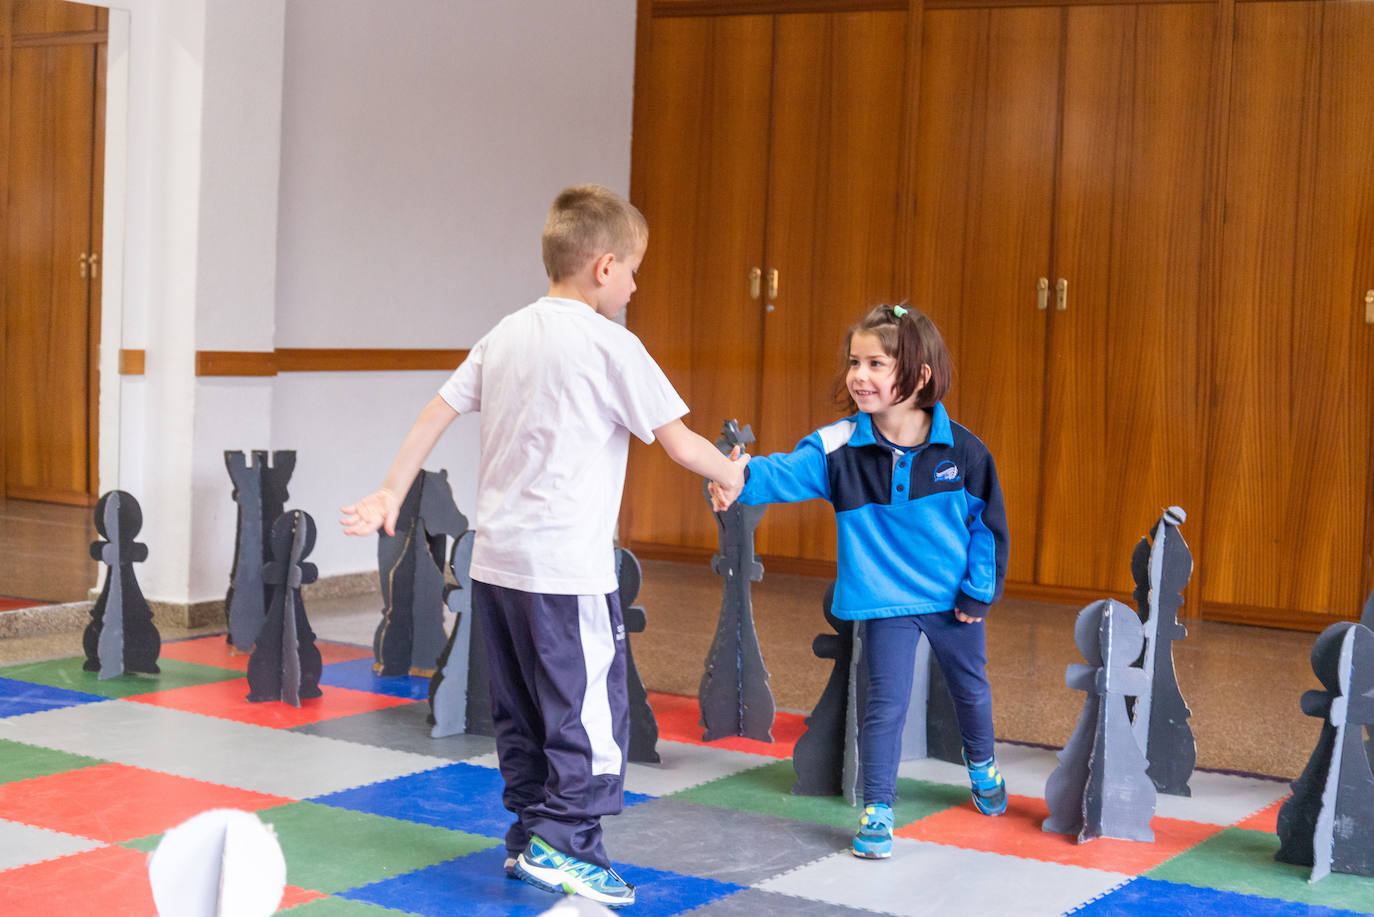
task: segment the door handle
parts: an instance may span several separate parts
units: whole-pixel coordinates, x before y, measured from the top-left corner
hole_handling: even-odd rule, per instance
[[[1058,278],[1056,285],[1056,311],[1067,311],[1067,297],[1068,281],[1064,278]]]
[[[79,271],[80,278],[85,279],[88,277],[88,265],[87,256],[84,252],[78,257]]]
[[[774,268],[769,270],[768,299],[777,299],[779,287],[779,273],[778,269]]]
[[[752,267],[749,272],[749,288],[751,298],[758,299],[761,292],[761,284],[762,272],[759,267]]]
[[[91,279],[97,279],[99,275],[99,257],[98,253],[93,253],[89,255],[88,261],[90,270],[90,275]]]
[[[1367,291],[1364,298],[1365,306],[1365,320],[1367,324],[1374,325],[1374,289]]]
[[[1036,295],[1037,309],[1041,311],[1047,310],[1048,304],[1048,300],[1049,282],[1047,277],[1040,277],[1037,282],[1036,287]]]

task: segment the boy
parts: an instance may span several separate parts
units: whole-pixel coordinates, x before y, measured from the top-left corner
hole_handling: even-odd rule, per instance
[[[343,510],[346,533],[393,532],[401,500],[444,429],[462,412],[481,411],[480,458],[472,570],[473,612],[481,618],[491,677],[493,711],[505,806],[517,816],[506,837],[508,873],[549,891],[571,891],[615,908],[634,903],[634,888],[614,872],[601,842],[600,816],[621,812],[628,731],[624,635],[614,563],[613,542],[631,432],[645,442],[659,441],[673,461],[718,483],[724,497],[733,498],[743,486],[743,470],[682,423],[687,408],[636,336],[614,322],[636,288],[634,277],[647,246],[648,227],[637,209],[605,187],[584,184],[561,191],[552,206],[543,233],[543,258],[550,281],[548,296],[506,317],[480,341],[420,415],[405,439],[381,489]]]

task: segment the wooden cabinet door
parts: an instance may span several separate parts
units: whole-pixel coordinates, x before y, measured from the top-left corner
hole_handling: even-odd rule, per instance
[[[1371,326],[1364,322],[1363,292],[1374,287],[1368,248],[1374,239],[1374,170],[1370,142],[1374,134],[1374,4],[1359,2],[1248,2],[1236,4],[1220,299],[1214,328],[1204,541],[1203,597],[1208,617],[1319,628],[1334,620],[1358,616],[1368,586],[1371,455]]]
[[[4,492],[12,497],[84,504],[90,502],[90,290],[89,267],[82,263],[92,251],[92,199],[95,162],[96,45],[91,43],[25,45],[17,41],[11,59],[7,224],[4,278],[4,413],[3,446],[6,452]]]
[[[894,287],[899,175],[903,159],[900,141],[904,96],[907,14],[899,11],[838,14],[787,14],[776,18],[765,254],[767,271],[778,270],[777,298],[765,297],[760,412],[752,419],[759,453],[789,450],[806,434],[844,414],[832,397],[834,381],[843,370],[840,354],[847,329],[875,304],[902,300],[907,294]],[[760,554],[811,559],[835,560],[834,510],[821,500],[799,504],[770,506],[758,530],[756,545]]]
[[[1170,504],[1192,513],[1194,533],[1202,516],[1203,432],[1197,337],[1204,291],[1201,267],[1216,9],[1214,4],[1170,3],[1068,7],[1059,163],[1054,219],[1051,319],[1047,364],[1036,582],[1043,585],[1128,593],[1135,587],[1129,564],[1134,546]],[[1057,309],[1057,284],[1066,280],[1063,312]]]
[[[924,16],[915,176],[916,213],[911,256],[912,301],[940,326],[954,360],[954,386],[946,403],[952,416],[985,442],[993,454],[1006,500],[1011,543],[1008,580],[1033,583],[1040,475],[1047,312],[1037,309],[1036,282],[1048,272],[1063,12],[1046,8],[931,11]]]
[[[650,224],[650,244],[638,276],[638,289],[628,309],[627,320],[678,389],[691,411],[684,421],[695,431],[714,441],[726,417],[757,425],[760,351],[762,344],[762,301],[750,296],[749,269],[762,268],[773,22],[770,16],[654,18],[643,33],[649,47],[640,49],[632,164],[632,197]],[[623,505],[621,538],[627,542],[715,549],[718,530],[694,475],[671,462],[659,446],[633,442]]]

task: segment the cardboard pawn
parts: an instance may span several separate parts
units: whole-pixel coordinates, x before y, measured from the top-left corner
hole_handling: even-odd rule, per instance
[[[644,632],[647,625],[647,615],[644,608],[633,604],[638,595],[642,582],[642,569],[636,557],[627,548],[619,547],[615,551],[618,582],[618,594],[626,636],[626,683],[629,712],[629,744],[627,760],[639,763],[659,763],[661,759],[656,749],[659,732],[655,716],[648,699],[647,692],[636,664],[629,635]]]
[[[762,579],[763,567],[754,552],[754,531],[763,516],[763,506],[747,506],[737,501],[724,511],[714,513],[718,526],[719,551],[711,560],[712,571],[723,577],[722,601],[717,629],[707,656],[698,694],[704,740],[709,741],[728,736],[742,736],[770,743],[775,707],[753,621],[750,583]],[[740,429],[733,419],[722,423],[722,434],[715,446],[728,456],[735,446],[744,446],[755,440],[748,425]]]
[[[461,733],[494,736],[486,655],[480,623],[472,610],[472,585],[470,569],[475,532],[468,530],[455,540],[450,558],[450,567],[455,583],[447,588],[445,601],[456,617],[449,639],[440,655],[429,687],[431,736],[437,738]]]
[[[903,732],[902,760],[932,758],[963,765],[963,741],[952,697],[940,666],[931,651],[929,639],[922,633],[918,643],[913,678],[913,691]]]
[[[1371,591],[1364,605],[1361,617],[1361,624],[1367,628],[1374,630],[1374,591]],[[1367,726],[1366,731],[1366,747],[1370,760],[1374,762],[1374,726]]]
[[[272,592],[268,612],[259,631],[247,669],[250,702],[282,701],[299,708],[302,699],[321,697],[322,657],[315,643],[315,635],[309,624],[301,596],[301,587],[316,580],[318,576],[317,566],[303,560],[313,549],[316,536],[315,524],[310,514],[293,509],[279,516],[271,529],[269,544],[272,560],[263,565],[262,580]]]
[[[805,720],[805,730],[794,745],[793,765],[797,778],[790,791],[795,795],[812,796],[837,796],[845,794],[844,779],[846,755],[853,756],[852,748],[857,744],[857,734],[850,731],[848,713],[850,698],[851,661],[853,653],[854,622],[838,619],[831,613],[835,585],[832,581],[823,599],[824,618],[836,633],[816,635],[812,644],[813,653],[819,658],[831,660],[833,664],[828,680],[812,712]]]
[[[447,641],[443,611],[445,582],[443,571],[448,537],[457,538],[469,528],[466,517],[456,508],[445,470],[438,472],[422,471],[416,478],[399,509],[394,535],[379,532],[378,557],[383,602],[382,617],[374,636],[375,671],[382,676],[419,675],[429,677],[436,671],[439,657]]]
[[[1086,693],[1085,705],[1074,733],[1057,756],[1060,764],[1047,780],[1044,797],[1051,813],[1041,826],[1048,832],[1077,834],[1080,844],[1101,836],[1148,842],[1155,838],[1149,826],[1157,803],[1154,785],[1146,773],[1147,763],[1131,731],[1124,698],[1146,689],[1144,673],[1130,664],[1139,657],[1143,642],[1143,628],[1137,616],[1126,606],[1110,599],[1093,602],[1081,611],[1075,624],[1075,642],[1087,662],[1070,664],[1066,670],[1066,685]]]
[[[108,565],[101,592],[90,613],[92,619],[83,633],[83,647],[87,657],[82,669],[98,672],[101,680],[129,672],[159,674],[160,636],[154,624],[151,609],[141,592],[132,564],[148,559],[147,546],[134,540],[142,525],[141,509],[135,498],[127,492],[116,490],[102,495],[93,511],[95,528],[104,541],[97,540],[90,545],[91,557]]]
[[[1317,882],[1333,871],[1374,877],[1374,777],[1360,727],[1374,723],[1374,630],[1352,622],[1339,622],[1328,627],[1316,640],[1311,655],[1313,671],[1326,689],[1306,691],[1300,699],[1303,713],[1323,719],[1319,740],[1301,776],[1292,784],[1293,794],[1282,806],[1276,822],[1280,845],[1276,861],[1312,867],[1309,882]]]
[[[1188,785],[1196,760],[1196,744],[1188,720],[1191,713],[1179,689],[1173,655],[1173,642],[1186,637],[1187,630],[1176,618],[1183,602],[1181,593],[1190,578],[1193,564],[1191,554],[1178,529],[1187,517],[1181,507],[1168,507],[1155,525],[1152,539],[1142,538],[1133,552],[1131,567],[1136,586],[1134,596],[1143,625],[1145,643],[1141,665],[1147,680],[1147,689],[1130,705],[1134,734],[1148,762],[1148,773],[1158,792],[1180,796],[1192,796]]]
[[[241,652],[250,652],[267,611],[269,592],[261,577],[263,564],[271,560],[268,548],[272,523],[283,513],[288,496],[287,485],[295,465],[296,453],[290,450],[272,452],[269,466],[267,450],[252,450],[251,465],[243,451],[226,450],[223,456],[233,485],[232,498],[237,506],[237,525],[234,558],[225,603],[228,643]]]

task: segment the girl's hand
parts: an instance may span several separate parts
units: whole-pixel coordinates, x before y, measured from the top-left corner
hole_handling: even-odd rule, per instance
[[[977,618],[969,616],[959,609],[955,609],[954,613],[957,620],[963,623],[980,623],[984,618]]]

